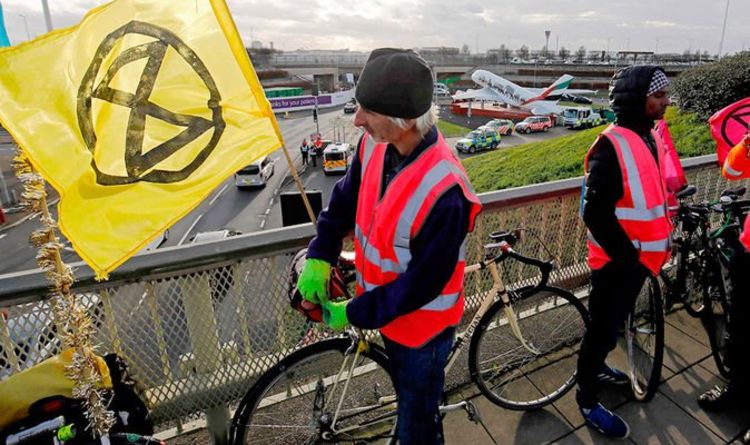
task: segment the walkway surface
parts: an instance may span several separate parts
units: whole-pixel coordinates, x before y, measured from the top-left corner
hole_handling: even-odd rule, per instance
[[[631,432],[630,439],[614,441],[609,440],[585,425],[578,411],[573,390],[552,405],[539,410],[527,412],[507,410],[496,406],[480,395],[472,398],[486,424],[498,444],[532,445],[550,443],[566,445],[625,443],[642,445],[671,444],[740,444],[739,438],[750,425],[750,409],[707,414],[697,406],[696,399],[705,389],[722,382],[713,360],[707,336],[699,320],[692,318],[682,310],[667,316],[663,380],[654,399],[648,403],[635,402],[626,390],[605,390],[602,395],[603,403],[620,415],[630,424]],[[482,427],[469,421],[463,411],[447,413],[444,422],[446,445],[482,445],[493,444]],[[204,430],[197,433],[167,440],[170,445],[201,445],[209,443]],[[625,367],[625,352],[619,347],[610,356],[608,363],[613,366]]]
[[[663,376],[663,381],[654,399],[647,403],[638,403],[624,390],[604,390],[601,402],[628,421],[631,429],[630,439],[611,441],[585,425],[578,411],[573,390],[553,405],[536,411],[519,412],[502,409],[480,396],[473,399],[490,431],[498,444],[534,444],[551,443],[567,445],[620,443],[647,444],[710,444],[741,443],[738,439],[750,424],[750,409],[716,413],[705,413],[696,403],[696,397],[706,389],[722,381],[713,360],[707,336],[699,320],[691,317],[682,310],[667,316]],[[470,423],[462,412],[454,412],[445,417],[446,444],[492,444],[481,426]],[[611,366],[625,367],[625,351],[619,348],[610,355],[608,362]]]

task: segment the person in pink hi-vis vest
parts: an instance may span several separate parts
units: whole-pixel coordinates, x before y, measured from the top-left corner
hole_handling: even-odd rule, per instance
[[[688,184],[678,155],[673,142],[667,123],[665,119],[661,119],[656,124],[654,130],[661,137],[665,151],[664,158],[664,167],[663,165],[665,183],[667,187],[667,198],[670,208],[679,205],[674,194]]]
[[[729,262],[729,274],[732,292],[730,296],[732,303],[729,309],[729,323],[728,328],[729,340],[727,344],[726,357],[730,374],[728,384],[718,385],[708,390],[699,396],[698,403],[706,411],[720,411],[731,408],[746,408],[750,398],[750,358],[747,353],[750,349],[750,283],[747,274],[750,269],[750,238],[750,224],[746,216],[745,225],[738,244],[734,246],[734,253]],[[717,131],[727,123],[733,124],[737,122],[722,122],[731,118],[731,113],[740,101],[716,113],[710,120],[712,127],[712,135],[717,143],[717,154],[722,166],[722,175],[729,180],[737,180],[750,177],[750,128],[744,127],[745,136],[731,150],[727,150],[726,132]],[[750,429],[747,429],[741,439],[743,443],[750,443]],[[731,135],[731,139],[737,140],[741,137],[742,126],[733,129],[741,133]]]

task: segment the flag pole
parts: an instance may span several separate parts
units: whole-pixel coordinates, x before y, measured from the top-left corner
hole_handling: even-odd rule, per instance
[[[48,210],[45,182],[41,175],[35,171],[27,156],[17,146],[17,154],[13,161],[13,169],[23,185],[23,206],[41,214],[40,221],[43,227],[33,232],[30,237],[31,244],[38,249],[37,259],[38,265],[52,285],[53,303],[53,313],[58,335],[61,339],[64,349],[74,349],[72,364],[65,371],[66,376],[74,382],[73,397],[82,400],[89,425],[98,437],[106,435],[114,422],[114,413],[107,410],[105,396],[102,391],[102,377],[96,364],[96,360],[91,343],[91,339],[95,332],[95,326],[85,309],[77,304],[75,295],[70,291],[75,279],[70,267],[63,262],[60,252],[63,246],[56,232],[57,224]]]
[[[282,150],[285,156],[286,160],[288,164],[289,170],[295,182],[300,193],[307,212],[311,222],[312,222],[313,226],[317,227],[316,217],[314,213],[305,191],[304,186],[302,182],[294,165],[290,155],[287,149],[286,145],[282,145]]]

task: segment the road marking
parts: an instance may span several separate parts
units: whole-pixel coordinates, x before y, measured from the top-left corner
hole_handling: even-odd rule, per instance
[[[70,247],[67,246],[63,248],[63,250],[71,252],[76,252],[74,248]]]
[[[264,218],[261,222],[259,227],[261,228],[259,229],[263,229],[265,225],[266,221]]]
[[[274,200],[273,196],[269,201],[269,206],[273,206]],[[279,191],[277,190],[279,189],[275,190],[275,192]]]
[[[201,213],[195,220],[189,228],[185,233],[178,243],[178,245],[182,245],[183,243],[197,223],[199,222],[203,215]]]
[[[264,214],[265,215],[267,216],[270,212],[271,209],[269,208],[267,209],[266,210]]]
[[[229,184],[225,184],[219,192],[213,197],[209,203],[209,206],[213,205],[213,204],[227,188]]]
[[[0,234],[0,239],[1,239],[7,236],[7,234]]]

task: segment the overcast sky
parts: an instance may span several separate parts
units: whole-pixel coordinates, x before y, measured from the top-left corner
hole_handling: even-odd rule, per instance
[[[549,49],[555,51],[559,46],[574,50],[581,46],[589,50],[641,50],[682,53],[686,49],[706,51],[713,54],[719,50],[726,0],[484,0],[227,0],[241,34],[247,45],[253,40],[260,40],[266,47],[272,41],[275,48],[284,50],[307,49],[344,49],[366,51],[383,46],[409,47],[444,46],[460,47],[465,44],[475,53],[504,44],[514,50],[524,44],[533,49],[543,48],[545,41],[544,30],[551,30]],[[6,26],[12,44],[27,40],[24,15],[32,38],[46,32],[40,0],[0,0],[3,7]],[[731,0],[722,53],[731,53],[750,48],[750,0]],[[106,1],[102,0],[48,0],[54,27],[64,27],[78,23],[86,11]]]

